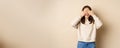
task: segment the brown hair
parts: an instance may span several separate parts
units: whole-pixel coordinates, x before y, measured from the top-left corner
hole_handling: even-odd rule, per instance
[[[88,19],[90,23],[90,24],[95,22],[93,17],[90,15]],[[83,12],[85,8],[87,8],[91,11],[92,10],[90,6],[87,5],[83,7],[82,10]],[[85,24],[85,16],[83,16],[80,21],[82,24]]]

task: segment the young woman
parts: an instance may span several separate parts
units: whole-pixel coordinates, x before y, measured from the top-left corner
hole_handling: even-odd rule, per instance
[[[82,10],[80,17],[79,15],[74,21],[73,19],[72,26],[76,29],[78,29],[78,41],[77,48],[96,48],[95,40],[96,38],[96,30],[100,28],[102,26],[102,22],[100,20],[92,11],[91,7],[87,5],[83,7]]]

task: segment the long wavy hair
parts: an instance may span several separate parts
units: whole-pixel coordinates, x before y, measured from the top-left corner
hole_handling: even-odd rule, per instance
[[[91,25],[92,22],[94,24],[95,21],[93,17],[90,15],[88,18],[88,19]],[[85,16],[82,16],[80,22],[83,24],[85,24]],[[92,10],[90,6],[87,5],[83,7],[82,10],[83,12],[85,8],[87,8],[91,11]]]

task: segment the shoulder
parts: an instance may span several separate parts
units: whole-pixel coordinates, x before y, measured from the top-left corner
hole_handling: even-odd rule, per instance
[[[95,19],[99,19],[99,17],[95,15],[93,15],[91,16]]]
[[[91,15],[95,18],[99,18],[95,15]]]

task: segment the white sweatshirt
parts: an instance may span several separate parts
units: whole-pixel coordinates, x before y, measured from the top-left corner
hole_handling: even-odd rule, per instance
[[[80,22],[81,17],[79,16],[76,17],[72,22],[72,27],[73,27],[78,30],[78,41],[91,42],[95,42],[96,38],[96,30],[100,28],[102,26],[102,22],[100,20],[96,15],[92,15],[92,17],[93,17],[95,21],[93,25],[93,23],[91,24],[89,24],[88,18],[85,22],[85,24],[80,23],[79,25],[78,22]]]

